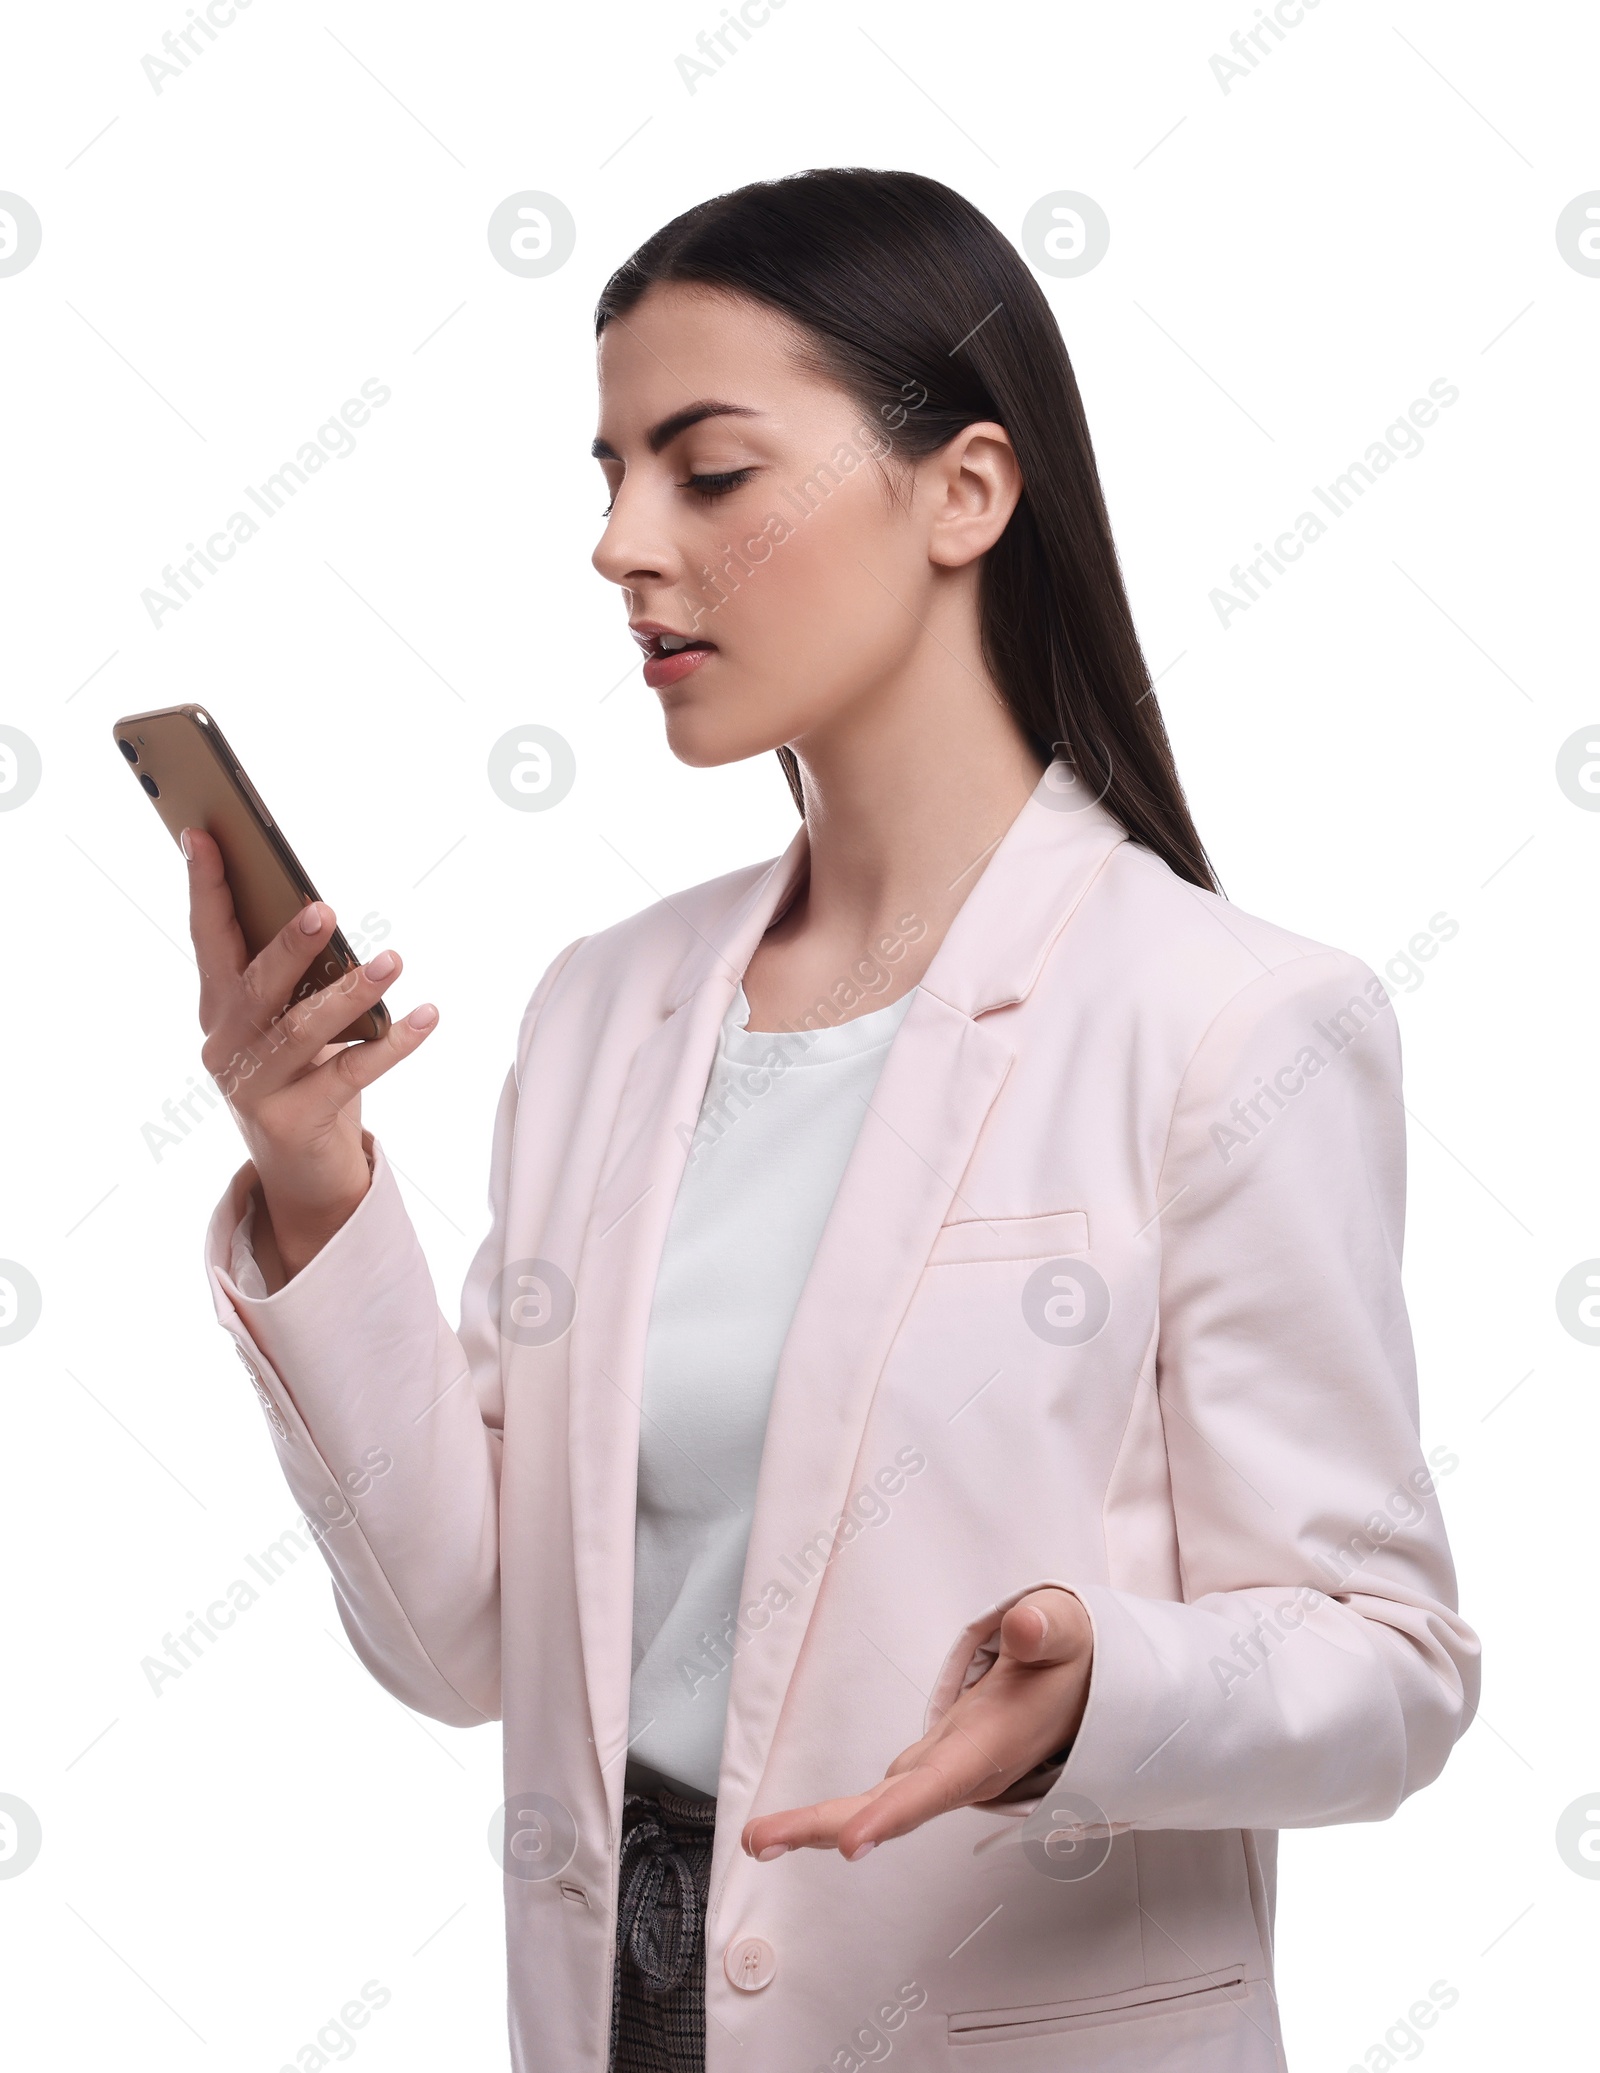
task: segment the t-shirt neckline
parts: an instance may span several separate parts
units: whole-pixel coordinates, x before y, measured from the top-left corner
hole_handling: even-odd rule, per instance
[[[741,982],[737,986],[722,1029],[724,1054],[742,1062],[767,1057],[775,1046],[783,1050],[791,1063],[821,1063],[854,1056],[889,1044],[918,989],[914,988],[885,1006],[838,1023],[784,1031],[752,1031],[746,1027],[751,1010]]]

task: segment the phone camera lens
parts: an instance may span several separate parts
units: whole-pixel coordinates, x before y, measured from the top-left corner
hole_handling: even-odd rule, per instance
[[[118,746],[131,765],[137,763],[138,759],[137,751],[131,742],[122,738],[118,738]]]
[[[159,791],[155,781],[148,774],[142,774],[139,780],[142,786],[153,800],[159,797]]]

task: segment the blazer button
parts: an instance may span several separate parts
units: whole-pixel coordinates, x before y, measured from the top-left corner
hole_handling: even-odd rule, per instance
[[[761,1936],[749,1936],[730,1941],[724,1952],[724,1971],[731,1985],[743,1991],[753,1992],[764,1988],[775,1975],[776,1959],[772,1946]]]

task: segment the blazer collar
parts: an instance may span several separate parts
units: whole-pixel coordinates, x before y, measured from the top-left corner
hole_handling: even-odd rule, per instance
[[[970,1017],[1026,999],[1051,947],[1111,850],[1130,838],[1120,822],[1101,802],[1089,797],[1067,762],[1053,761],[987,860],[974,859],[975,881],[921,982],[924,989]],[[711,936],[696,936],[674,975],[666,1004],[669,1013],[677,1010],[714,976],[737,980],[760,938],[801,883],[809,866],[809,836],[803,822],[786,850],[749,885]]]

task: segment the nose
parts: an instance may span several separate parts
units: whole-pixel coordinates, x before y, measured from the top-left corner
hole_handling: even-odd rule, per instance
[[[674,559],[664,540],[650,537],[640,497],[629,495],[625,484],[616,491],[604,531],[590,558],[599,575],[623,588],[638,589],[669,580]]]

